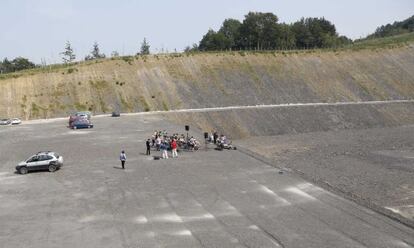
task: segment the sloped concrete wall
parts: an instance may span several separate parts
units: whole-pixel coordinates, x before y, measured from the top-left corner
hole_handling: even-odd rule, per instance
[[[337,105],[295,106],[290,106],[267,108],[245,109],[188,113],[171,113],[165,114],[165,117],[183,125],[187,124],[203,131],[217,130],[222,133],[235,139],[246,138],[252,136],[267,136],[337,130],[348,129],[362,129],[378,127],[386,127],[406,125],[414,125],[414,102],[405,102],[401,103],[352,104]]]

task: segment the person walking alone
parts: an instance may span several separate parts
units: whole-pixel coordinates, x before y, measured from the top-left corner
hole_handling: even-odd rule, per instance
[[[146,155],[150,155],[151,153],[150,149],[151,149],[150,139],[149,138],[146,142]]]
[[[173,139],[171,143],[172,155],[173,158],[178,157],[177,150],[177,143],[175,139]]]
[[[123,150],[120,155],[120,158],[122,169],[125,169],[126,155],[124,150]]]

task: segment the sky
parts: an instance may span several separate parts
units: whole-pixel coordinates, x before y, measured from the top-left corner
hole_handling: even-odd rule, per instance
[[[187,0],[36,0],[0,0],[0,59],[7,58],[12,59],[19,56],[27,58],[38,64],[43,60],[48,63],[61,63],[61,57],[59,53],[63,51],[67,40],[71,42],[78,60],[83,59],[91,50],[94,42],[98,42],[101,51],[110,56],[112,51],[117,51],[121,55],[131,55],[137,53],[144,37],[149,41],[152,53],[181,51],[188,45],[199,42],[209,28],[218,30],[225,18],[234,18],[242,21],[244,17],[249,11],[272,12],[279,17],[280,22],[291,23],[296,21],[303,17],[324,17],[336,25],[338,33],[354,39],[363,37],[375,31],[377,27],[385,24],[403,20],[414,15],[414,0],[297,0],[211,0],[205,1]]]

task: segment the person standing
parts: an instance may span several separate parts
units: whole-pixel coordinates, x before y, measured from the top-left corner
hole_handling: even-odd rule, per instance
[[[162,153],[162,158],[164,159],[168,159],[168,151],[167,151],[168,149],[167,144],[164,142],[162,142],[160,146],[160,149]]]
[[[216,144],[217,143],[218,135],[216,130],[213,134],[214,144]]]
[[[146,155],[150,155],[152,153],[150,152],[151,146],[150,139],[147,139],[146,144]]]
[[[173,158],[178,157],[177,150],[177,143],[175,139],[173,139],[171,143],[172,155]]]
[[[155,146],[155,142],[156,136],[157,138],[156,132],[152,135],[152,139],[151,142],[152,140],[151,146],[154,147]]]
[[[120,158],[122,169],[125,169],[126,155],[124,150],[123,149],[120,155]]]
[[[159,136],[156,138],[156,147],[157,151],[160,151],[161,139]]]

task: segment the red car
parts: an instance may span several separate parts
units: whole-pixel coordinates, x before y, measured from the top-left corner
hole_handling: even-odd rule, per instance
[[[91,113],[89,112],[77,112],[75,113],[70,115],[69,120],[69,127],[71,127],[72,129],[73,123],[74,121],[78,120],[87,119],[89,122],[91,118]]]
[[[74,115],[70,115],[69,120],[69,124],[68,122],[69,126],[70,127],[71,127],[73,122],[79,118],[79,117]]]

